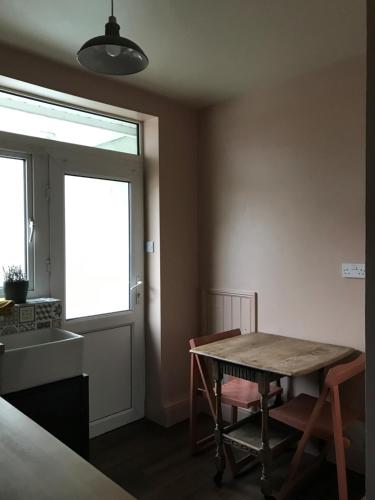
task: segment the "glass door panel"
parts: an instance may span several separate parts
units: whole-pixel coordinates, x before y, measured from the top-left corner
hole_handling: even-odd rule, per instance
[[[129,259],[130,255],[129,238],[129,182],[72,175],[65,175],[65,270],[66,292],[66,320],[130,310],[129,292]]]

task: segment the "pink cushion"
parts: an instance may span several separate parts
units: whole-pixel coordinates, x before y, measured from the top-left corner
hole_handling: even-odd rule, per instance
[[[232,378],[231,380],[222,385],[222,403],[244,408],[249,408],[258,404],[260,400],[260,395],[258,391],[258,384],[256,383],[237,378]],[[270,389],[270,395],[274,396],[282,392],[282,389],[274,385]]]

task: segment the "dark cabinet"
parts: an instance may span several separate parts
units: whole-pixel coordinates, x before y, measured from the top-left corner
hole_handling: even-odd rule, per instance
[[[81,456],[89,460],[89,414],[88,375],[83,375],[5,395],[3,398]]]

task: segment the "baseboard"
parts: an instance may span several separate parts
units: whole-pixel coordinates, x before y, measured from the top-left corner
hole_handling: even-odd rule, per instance
[[[160,407],[156,408],[149,408],[146,412],[146,416],[147,418],[164,427],[170,427],[176,424],[186,420],[189,418],[189,399],[187,398],[181,399],[183,400],[168,403]]]
[[[133,409],[129,409],[118,413],[90,422],[89,427],[89,431],[90,439],[111,431],[117,428],[130,423],[134,421],[138,420],[144,416],[139,414]]]
[[[165,416],[165,427],[170,427],[189,418],[189,399],[187,398],[177,402],[170,403],[164,406]]]

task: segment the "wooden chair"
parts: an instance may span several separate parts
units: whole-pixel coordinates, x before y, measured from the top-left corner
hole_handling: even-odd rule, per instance
[[[213,444],[213,434],[198,439],[197,425],[198,407],[198,397],[202,396],[206,398],[208,402],[209,409],[214,419],[216,414],[215,409],[215,397],[213,387],[212,378],[206,363],[204,357],[191,353],[190,409],[190,434],[191,450],[193,454],[201,450],[208,445]],[[226,404],[231,406],[231,413],[232,423],[237,422],[238,412],[238,408],[250,409],[251,408],[259,408],[260,400],[257,383],[252,382],[233,377],[228,377],[228,381],[222,385],[222,403]],[[189,343],[192,348],[241,335],[240,329],[236,329],[220,333],[190,339]],[[242,469],[245,464],[243,460],[236,462],[230,449],[226,446],[226,452],[231,472],[235,475]],[[282,391],[281,387],[274,385],[271,391],[271,396],[279,396]]]
[[[337,477],[340,500],[348,500],[346,472],[345,447],[350,445],[349,440],[344,437],[343,430],[350,424],[362,417],[362,410],[355,411],[340,404],[339,385],[364,372],[365,368],[365,354],[362,353],[353,361],[338,365],[330,369],[327,374],[320,397],[316,398],[302,394],[281,406],[270,411],[270,416],[303,432],[296,451],[290,466],[288,477],[280,493],[280,498],[286,498],[298,481],[297,474],[306,445],[311,437],[320,438],[327,443],[320,458],[325,458],[330,444],[334,441],[337,470]],[[331,397],[327,402],[327,396]]]

